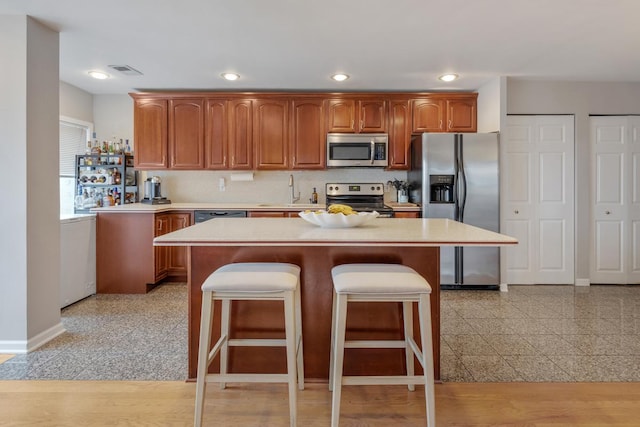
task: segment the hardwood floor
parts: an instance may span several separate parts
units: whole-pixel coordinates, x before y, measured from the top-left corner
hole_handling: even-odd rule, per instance
[[[448,383],[436,385],[437,426],[637,426],[640,418],[640,383]],[[75,381],[0,381],[0,426],[192,426],[195,384],[182,382]],[[209,386],[205,412],[205,425],[240,426],[288,426],[287,394],[285,385],[261,384],[233,384],[223,391],[214,384]],[[395,427],[424,425],[424,395],[422,391],[410,392],[403,386],[355,386],[343,388],[341,426],[376,426]],[[330,425],[330,394],[325,384],[311,383],[299,394],[298,425],[307,427]]]

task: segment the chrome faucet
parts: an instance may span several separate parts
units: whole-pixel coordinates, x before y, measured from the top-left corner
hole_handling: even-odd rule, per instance
[[[298,197],[295,197],[294,188],[294,179],[293,175],[290,175],[289,180],[288,186],[290,187],[290,203],[288,204],[293,204],[298,201],[300,200],[300,192],[298,192]]]

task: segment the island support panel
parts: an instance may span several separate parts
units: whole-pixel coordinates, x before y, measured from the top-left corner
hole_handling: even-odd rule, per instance
[[[399,263],[413,268],[429,282],[432,288],[431,301],[435,380],[440,380],[440,322],[439,247],[357,246],[192,246],[190,255],[189,302],[189,358],[188,373],[189,379],[195,379],[197,372],[197,360],[201,304],[202,300],[201,285],[208,276],[220,266],[235,262],[289,262],[301,266],[301,286],[305,381],[328,381],[332,306],[332,290],[331,267],[346,263]],[[358,303],[349,305],[347,321],[347,339],[403,339],[402,303]],[[274,333],[284,339],[284,323],[281,303],[264,301],[235,301],[232,307],[231,337],[273,337]],[[406,373],[403,349],[346,349],[344,375],[401,375]],[[239,348],[230,348],[230,372],[286,372],[286,358],[283,348]],[[220,332],[220,303],[216,300],[212,343],[216,342]],[[420,344],[417,308],[414,304],[414,333],[416,342]],[[209,372],[218,372],[219,362],[214,361]],[[421,372],[420,365],[416,363],[417,371]]]

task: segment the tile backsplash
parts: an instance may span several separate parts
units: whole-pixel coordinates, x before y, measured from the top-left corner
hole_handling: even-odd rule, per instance
[[[236,203],[289,203],[290,191],[288,184],[290,175],[294,175],[294,189],[296,196],[300,193],[299,203],[309,203],[314,186],[318,194],[318,204],[325,204],[325,182],[336,182],[386,183],[394,178],[406,179],[406,171],[387,171],[375,169],[331,169],[320,171],[253,171],[253,181],[236,181],[231,179],[231,175],[236,174],[245,175],[245,171],[171,171],[165,170],[141,172],[140,181],[144,181],[147,177],[158,176],[162,178],[162,194],[173,202]],[[386,187],[385,201],[396,201],[396,190],[392,187]],[[220,179],[224,179],[224,192],[220,188]]]

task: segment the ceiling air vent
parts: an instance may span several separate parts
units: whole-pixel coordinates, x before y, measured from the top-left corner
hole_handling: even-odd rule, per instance
[[[126,75],[134,76],[138,75],[142,75],[143,74],[139,71],[127,65],[109,65],[109,67]]]

